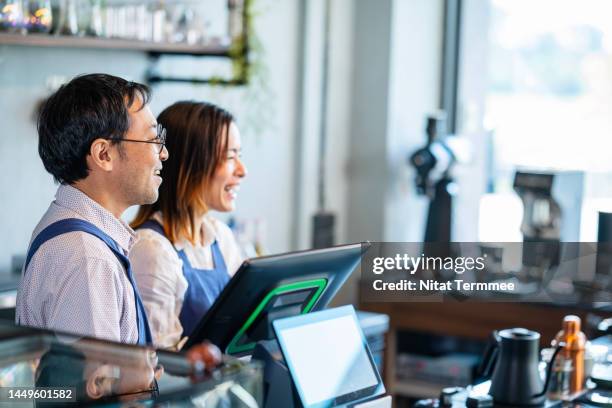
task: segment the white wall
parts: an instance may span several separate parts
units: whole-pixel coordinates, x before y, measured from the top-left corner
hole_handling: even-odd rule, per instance
[[[155,113],[179,99],[204,99],[219,103],[237,115],[239,124],[248,114],[250,109],[262,109],[273,113],[263,132],[257,135],[245,125],[243,132],[244,157],[250,172],[241,189],[236,215],[245,218],[263,218],[267,224],[265,245],[271,253],[290,250],[290,237],[295,226],[292,220],[293,175],[296,104],[295,98],[297,63],[297,25],[299,0],[257,0],[257,8],[264,11],[256,18],[256,28],[265,49],[265,62],[269,70],[271,97],[256,103],[242,90],[211,89],[205,86],[163,84],[154,87],[152,108]],[[9,269],[12,255],[26,252],[31,232],[53,198],[56,188],[50,175],[45,172],[37,152],[37,138],[31,115],[35,102],[46,95],[45,85],[48,78],[54,76],[71,77],[80,73],[105,72],[136,80],[142,80],[147,66],[147,57],[141,53],[116,51],[60,49],[0,46],[0,155],[0,256],[0,273]]]
[[[331,0],[330,18],[328,84],[327,95],[327,111],[325,173],[326,210],[336,214],[336,224],[335,233],[336,243],[347,243],[346,229],[347,221],[347,172],[351,122],[350,112],[352,92],[353,22],[354,0]],[[296,222],[298,226],[296,230],[295,247],[301,249],[311,248],[313,216],[318,209],[318,166],[321,159],[319,152],[320,147],[322,90],[324,39],[325,0],[303,0],[304,10],[304,38],[302,88],[299,97],[300,115],[297,145],[297,171]]]
[[[443,13],[443,0],[332,0],[330,44],[330,72],[329,80],[326,170],[327,209],[337,215],[336,242],[422,240],[427,201],[415,195],[413,176],[407,164],[407,156],[425,142],[424,127],[426,114],[439,108]],[[323,50],[324,0],[309,0],[305,2],[303,72],[303,83],[300,98],[300,119],[297,146],[299,150],[296,179],[299,189],[297,193],[297,248],[309,248],[312,236],[312,216],[317,209],[317,174],[319,159],[319,137],[322,69],[320,60]],[[357,303],[356,284],[359,277],[355,274],[335,299],[334,304]]]
[[[414,191],[414,175],[407,162],[408,156],[425,142],[424,128],[426,115],[439,107],[441,57],[443,26],[443,0],[389,0],[373,2],[362,0],[356,2],[354,75],[353,80],[353,99],[349,188],[349,240],[422,241],[428,200],[417,196]]]
[[[388,129],[386,152],[387,171],[389,182],[386,194],[384,239],[388,241],[423,242],[427,211],[429,202],[427,198],[417,195],[414,186],[415,172],[408,164],[408,157],[426,142],[425,130],[426,116],[439,108],[440,104],[444,12],[442,0],[395,0],[393,4],[392,33],[392,52],[390,66]]]
[[[348,210],[349,223],[347,233],[349,240],[362,241],[368,240],[379,241],[384,240],[384,205],[388,182],[386,167],[386,147],[388,131],[388,112],[390,77],[392,0],[375,1],[357,0],[355,7],[354,37],[355,49],[353,64],[351,126],[351,134],[349,155],[348,187],[349,191]]]
[[[347,241],[422,241],[428,201],[414,193],[414,175],[407,163],[408,156],[425,142],[424,128],[426,115],[439,107],[440,84],[443,26],[443,0],[357,0],[355,4],[351,123],[349,158],[347,210]],[[338,303],[355,303],[357,299],[357,276],[353,275],[339,296]]]

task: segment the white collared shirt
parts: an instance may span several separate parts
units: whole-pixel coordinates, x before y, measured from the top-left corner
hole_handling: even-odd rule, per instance
[[[183,264],[176,251],[183,250],[193,268],[202,269],[213,269],[211,246],[216,239],[226,265],[229,275],[233,276],[244,260],[239,247],[231,231],[227,225],[209,215],[202,217],[200,231],[202,244],[194,246],[189,241],[182,239],[173,244],[165,237],[151,229],[140,229],[136,231],[137,239],[129,254],[132,269],[147,313],[154,344],[159,347],[172,348],[180,341],[183,329],[179,319],[185,293],[188,285],[182,270]],[[161,224],[162,220],[160,213],[156,213],[153,218]]]
[[[54,330],[125,343],[136,343],[138,339],[137,317],[133,289],[123,265],[111,250],[101,239],[83,231],[73,231],[58,236],[46,242],[37,250],[22,277],[17,296],[16,313],[16,323],[28,326]],[[30,244],[41,231],[54,222],[68,218],[78,218],[92,223],[116,241],[120,248],[127,254],[135,239],[134,231],[124,222],[79,190],[69,185],[59,185],[55,199],[34,230]]]

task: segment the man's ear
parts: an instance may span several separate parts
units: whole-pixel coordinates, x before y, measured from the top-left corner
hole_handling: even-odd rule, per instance
[[[92,399],[98,399],[112,394],[112,383],[117,380],[110,373],[113,369],[108,365],[101,365],[94,370],[86,379],[86,392],[88,397]]]
[[[118,158],[118,149],[113,145],[112,145],[110,140],[100,138],[93,141],[90,148],[90,154],[88,160],[92,160],[90,164],[91,168],[97,167],[104,171],[108,172],[113,170],[113,165]]]

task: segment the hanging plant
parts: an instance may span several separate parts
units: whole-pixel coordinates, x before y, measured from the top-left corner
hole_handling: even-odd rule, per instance
[[[240,103],[244,108],[240,122],[243,129],[260,137],[265,131],[274,130],[275,106],[275,96],[270,86],[270,72],[265,60],[265,48],[255,29],[254,20],[270,8],[256,10],[256,6],[261,6],[261,0],[245,0],[241,33],[234,36],[233,40],[228,52],[231,59],[232,78],[230,81],[215,77],[211,79],[210,84],[214,87],[220,85],[238,85],[244,87],[239,91]],[[220,100],[226,99],[227,92],[218,95]]]

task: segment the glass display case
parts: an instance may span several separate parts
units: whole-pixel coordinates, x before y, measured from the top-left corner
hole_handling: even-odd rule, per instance
[[[91,339],[15,326],[8,322],[0,324],[0,406],[79,406],[207,407],[235,407],[254,408],[262,405],[262,368],[259,364],[227,358],[220,367],[211,372],[205,371],[202,364],[190,362],[183,354]]]

